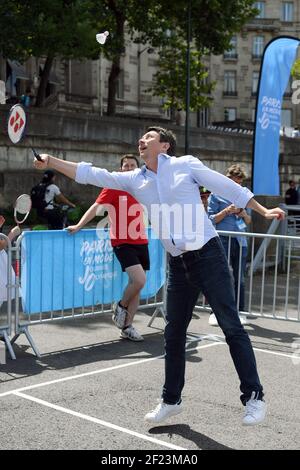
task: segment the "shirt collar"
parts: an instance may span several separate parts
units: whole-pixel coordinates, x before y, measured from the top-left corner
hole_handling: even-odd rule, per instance
[[[167,154],[161,153],[158,156],[158,162],[160,163],[164,160],[168,159],[171,157]],[[144,173],[149,170],[148,169],[148,167],[147,169],[146,164],[144,164],[141,168],[141,172]]]

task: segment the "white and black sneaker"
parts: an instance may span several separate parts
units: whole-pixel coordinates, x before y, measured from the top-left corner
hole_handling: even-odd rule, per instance
[[[120,305],[120,302],[113,304],[113,314],[112,319],[115,325],[120,329],[124,328],[125,323],[126,321],[126,317],[128,313],[126,309]]]
[[[129,339],[129,340],[138,342],[140,341],[144,341],[144,339],[142,335],[131,325],[130,325],[127,327],[122,329],[122,330],[120,334],[120,338],[125,339]]]

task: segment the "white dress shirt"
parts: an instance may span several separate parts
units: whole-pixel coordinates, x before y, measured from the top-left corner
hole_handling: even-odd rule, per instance
[[[173,256],[177,256],[186,251],[199,249],[211,239],[217,235],[216,231],[204,210],[199,191],[199,186],[204,186],[212,192],[220,195],[229,200],[238,208],[244,208],[253,196],[252,192],[219,173],[208,168],[198,159],[190,155],[179,157],[171,157],[165,154],[159,154],[157,174],[150,170],[144,165],[141,169],[127,172],[109,172],[105,169],[96,168],[84,162],[78,164],[75,182],[126,191],[131,194],[144,206],[155,234],[159,237],[166,250]]]

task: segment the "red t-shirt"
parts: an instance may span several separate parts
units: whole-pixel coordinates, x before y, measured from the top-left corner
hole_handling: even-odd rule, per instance
[[[104,188],[96,200],[96,203],[105,205],[108,213],[110,224],[110,231],[111,243],[113,247],[125,244],[147,244],[148,241],[143,220],[143,208],[134,197],[124,191]]]

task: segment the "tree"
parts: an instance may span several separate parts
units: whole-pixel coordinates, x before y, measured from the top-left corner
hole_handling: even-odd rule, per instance
[[[121,70],[120,64],[122,55],[125,51],[125,27],[132,40],[143,43],[150,41],[156,46],[162,44],[164,39],[163,32],[168,24],[163,17],[158,16],[160,12],[160,8],[154,0],[42,0],[1,0],[0,7],[1,18],[5,18],[4,27],[0,34],[0,50],[4,57],[11,58],[23,61],[31,56],[46,58],[37,95],[36,105],[40,106],[44,100],[46,86],[53,61],[56,56],[67,59],[78,58],[98,58],[100,51],[112,63],[109,78],[108,105],[107,114],[111,115],[115,114],[115,100],[117,80]],[[100,49],[95,39],[96,32],[108,30],[110,34],[105,46]]]
[[[44,101],[46,85],[54,58],[59,57],[67,59],[98,58],[100,50],[111,63],[109,83],[107,115],[115,114],[117,80],[121,71],[121,58],[125,50],[125,31],[133,42],[149,45],[162,49],[169,41],[168,31],[178,31],[181,38],[186,30],[186,13],[188,0],[119,0],[1,0],[0,5],[1,26],[0,31],[0,50],[3,56],[22,61],[31,56],[46,58],[40,81],[36,105],[41,105]],[[254,1],[248,0],[192,0],[192,35],[196,48],[201,54],[206,52],[221,53],[229,47],[230,39],[255,12],[252,8]],[[96,32],[108,30],[110,34],[105,46],[100,49],[95,39]]]
[[[97,52],[97,45],[95,38],[97,30],[91,17],[90,10],[90,0],[24,0],[20,1],[6,0],[1,0],[1,6],[0,13],[2,21],[0,35],[0,51],[4,57],[23,61],[32,56],[37,57],[45,57],[45,64],[40,77],[40,82],[37,94],[36,106],[41,106],[45,98],[46,87],[54,58],[58,56],[64,58],[93,58]]]
[[[182,34],[185,34],[187,29],[187,13],[189,1],[191,4],[191,37],[195,42],[197,50],[213,54],[221,54],[230,47],[230,40],[232,35],[240,31],[245,23],[255,16],[259,11],[253,7],[255,0],[178,0],[174,2],[167,1],[162,3],[168,4],[168,16],[174,19],[176,27],[180,29]]]
[[[230,48],[230,41],[233,34],[240,30],[247,20],[254,16],[258,12],[253,7],[253,0],[241,0],[228,2],[227,0],[190,0],[191,16],[190,24],[192,45],[190,55],[190,110],[195,111],[212,104],[212,100],[209,96],[215,83],[209,83],[208,74],[201,60],[205,54],[219,54]],[[154,85],[149,89],[153,94],[164,98],[164,109],[171,109],[171,114],[176,109],[186,108],[186,81],[187,59],[186,53],[187,49],[188,0],[179,0],[170,5],[168,12],[170,19],[174,26],[169,37],[169,43],[161,48],[158,64],[159,69],[154,78]]]
[[[184,41],[178,36],[170,38],[169,45],[162,49],[158,63],[158,70],[154,77],[154,81],[153,86],[149,89],[154,95],[164,98],[163,109],[170,109],[171,113],[178,109],[186,109],[185,97],[186,83],[186,71],[187,65],[186,46]],[[208,106],[212,103],[212,98],[209,96],[214,86],[214,83],[209,83],[207,70],[201,61],[201,54],[194,49],[190,54],[190,110],[195,111]]]
[[[116,93],[117,81],[121,71],[121,58],[126,49],[126,34],[128,34],[131,40],[136,43],[144,44],[148,43],[155,47],[161,47],[167,40],[166,31],[170,26],[170,22],[167,16],[167,11],[162,14],[161,4],[155,0],[102,0],[105,7],[101,17],[103,28],[109,30],[110,34],[108,39],[105,45],[102,49],[103,55],[112,63],[109,78],[107,115],[114,115],[116,108]],[[94,7],[95,18],[99,18],[97,7],[99,2],[95,0]]]

